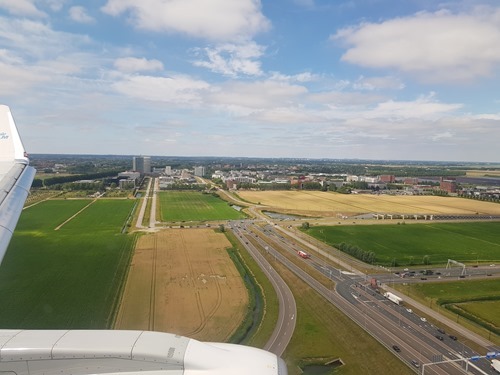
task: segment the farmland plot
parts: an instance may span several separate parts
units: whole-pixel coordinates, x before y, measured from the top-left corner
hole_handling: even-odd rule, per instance
[[[81,211],[91,200],[49,200],[27,209],[23,212],[7,253],[0,269],[0,298],[2,305],[0,312],[0,327],[5,328],[63,329],[70,328],[109,328],[112,318],[114,305],[122,282],[135,236],[120,234],[121,229],[134,202],[125,200],[99,200]],[[54,230],[60,226],[60,230]]]
[[[330,192],[308,191],[239,191],[238,194],[245,200],[268,206],[272,209],[292,211],[297,213],[327,216],[333,216],[337,214],[352,215],[371,213],[407,214],[443,214],[472,215],[476,214],[487,215],[500,215],[500,205],[494,203],[451,197],[427,196],[398,196],[363,194],[342,194]]]
[[[472,223],[442,223],[402,225],[376,225],[316,226],[309,229],[307,233],[332,245],[338,244],[342,242],[354,245],[366,251],[373,251],[377,257],[375,263],[389,265],[396,261],[398,265],[422,265],[425,256],[431,264],[446,264],[448,258],[464,262],[496,262],[500,260],[500,222],[474,222]]]
[[[159,193],[161,208],[161,215],[162,221],[195,221],[218,220],[226,220],[239,219],[245,216],[231,207],[223,200],[210,194],[203,194],[198,192],[171,191]]]
[[[226,250],[231,245],[224,235],[209,229],[173,229],[143,236],[139,239],[131,265],[126,286],[115,327],[119,329],[140,329],[172,332],[201,340],[218,341],[226,341],[241,323],[248,305],[248,293],[240,276]]]

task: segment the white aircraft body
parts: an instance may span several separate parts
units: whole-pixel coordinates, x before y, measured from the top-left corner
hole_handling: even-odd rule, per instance
[[[94,374],[120,375],[287,375],[287,370],[284,361],[272,353],[259,349],[235,344],[217,343],[205,343],[185,337],[168,333],[141,331],[108,330],[0,330],[0,374],[9,375],[86,375]],[[9,108],[0,104],[0,264],[4,256],[26,199],[35,174],[34,168],[29,166],[29,161]]]

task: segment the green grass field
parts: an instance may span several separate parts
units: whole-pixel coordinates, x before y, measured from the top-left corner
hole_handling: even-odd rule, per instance
[[[424,302],[445,307],[454,314],[458,314],[467,319],[491,331],[496,333],[500,332],[500,288],[500,279],[488,279],[484,280],[464,280],[452,282],[428,283],[415,284],[397,287],[404,294],[410,293],[414,297]]]
[[[462,303],[457,305],[466,312],[475,316],[479,317],[483,320],[493,325],[498,329],[500,329],[500,313],[499,315],[500,307],[500,296],[498,301],[481,301]]]
[[[203,194],[199,192],[177,191],[170,191],[168,192],[162,192],[159,194],[161,209],[161,215],[162,221],[172,222],[179,221],[196,221],[219,220],[232,220],[246,217],[231,207],[223,200],[210,194]]]
[[[474,223],[446,223],[399,225],[359,225],[323,227],[312,227],[306,232],[319,240],[324,241],[333,246],[342,242],[354,245],[366,251],[373,251],[376,256],[375,264],[392,265],[395,259],[398,266],[409,265],[421,265],[426,255],[432,264],[446,264],[448,259],[452,259],[463,262],[500,262],[500,222],[476,222]]]
[[[76,217],[62,226],[58,231],[54,229],[91,202],[90,200],[50,200],[24,210],[0,270],[0,328],[74,329],[81,328],[109,328],[119,289],[123,280],[133,245],[135,236],[120,233],[123,225],[134,204],[134,200],[100,200],[90,205]]]

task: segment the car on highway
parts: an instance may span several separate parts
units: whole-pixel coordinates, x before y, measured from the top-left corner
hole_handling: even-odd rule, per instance
[[[443,341],[444,340],[443,336],[439,335],[435,335],[435,336],[438,340]]]
[[[423,322],[427,322],[426,318],[425,317],[421,317],[420,320]]]
[[[415,367],[418,368],[420,367],[419,362],[415,360],[411,360],[411,364]]]
[[[412,309],[411,308],[407,308],[406,310],[408,313],[412,313]]]
[[[401,350],[397,345],[393,345],[392,347],[394,351],[399,352],[397,353],[401,352]]]
[[[441,328],[437,328],[437,331],[442,334],[445,334],[445,331]]]
[[[455,341],[457,340],[457,337],[453,335],[449,335],[449,338]]]

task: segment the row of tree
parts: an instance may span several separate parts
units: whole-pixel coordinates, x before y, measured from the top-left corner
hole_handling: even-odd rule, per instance
[[[165,190],[188,190],[201,191],[205,190],[207,186],[204,184],[191,184],[177,183],[173,183],[175,184],[170,184],[165,186],[160,189]]]
[[[116,170],[109,171],[89,174],[84,174],[61,176],[57,176],[44,179],[34,179],[32,186],[35,187],[43,187],[43,186],[47,187],[51,186],[58,184],[63,184],[76,181],[83,180],[88,180],[101,179],[107,177],[115,176],[120,172]]]
[[[372,251],[366,251],[354,245],[344,242],[335,245],[338,249],[364,262],[372,264],[376,261],[376,254]]]

